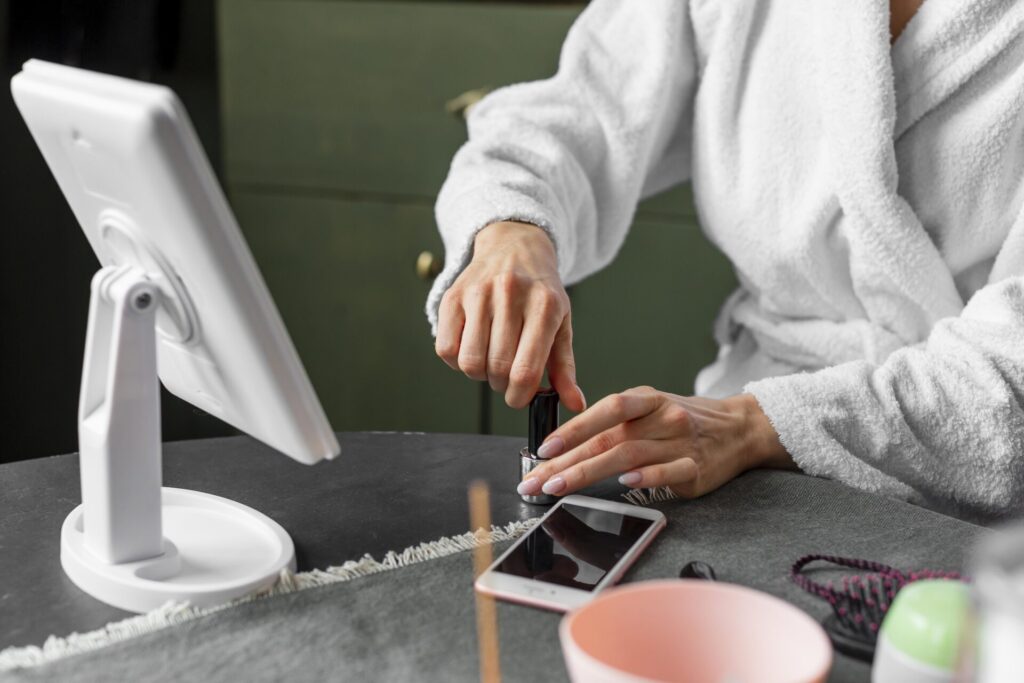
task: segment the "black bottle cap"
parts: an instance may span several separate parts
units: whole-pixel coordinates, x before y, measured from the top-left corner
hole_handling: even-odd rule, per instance
[[[543,389],[536,394],[529,405],[529,432],[528,449],[530,453],[535,455],[539,447],[543,442],[559,425],[559,400],[557,392],[553,389]]]

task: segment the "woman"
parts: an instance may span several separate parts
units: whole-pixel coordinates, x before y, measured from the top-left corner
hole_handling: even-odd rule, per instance
[[[703,228],[734,265],[741,285],[725,304],[715,330],[720,357],[697,377],[695,398],[643,387],[607,397],[560,427],[539,453],[552,459],[519,485],[521,491],[564,495],[612,474],[631,487],[669,486],[681,496],[700,496],[752,467],[794,468],[965,516],[986,519],[1024,511],[1024,4],[1011,0],[815,0],[593,0],[568,34],[556,77],[497,90],[476,107],[469,121],[470,139],[456,156],[436,208],[448,260],[427,301],[440,358],[473,379],[486,380],[515,407],[526,405],[546,369],[564,404],[576,412],[586,407],[575,377],[569,304],[562,284],[578,281],[609,263],[624,239],[638,199],[690,179]]]

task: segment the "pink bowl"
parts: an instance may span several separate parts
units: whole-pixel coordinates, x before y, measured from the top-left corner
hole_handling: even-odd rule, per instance
[[[674,681],[712,683],[815,683],[824,681],[832,665],[832,647],[821,626],[798,608],[770,595],[738,585],[697,580],[664,580],[638,583],[608,590],[591,602],[567,614],[560,624],[560,640],[571,679],[577,683],[634,683],[654,681]]]

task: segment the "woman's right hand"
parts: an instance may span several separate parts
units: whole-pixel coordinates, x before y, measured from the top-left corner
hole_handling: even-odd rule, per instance
[[[487,380],[493,390],[504,394],[506,403],[513,408],[525,407],[539,388],[546,366],[551,383],[565,406],[576,413],[586,409],[585,399],[576,381],[569,299],[559,277],[554,246],[547,234],[535,225],[516,222],[498,222],[483,228],[475,238],[473,259],[441,299],[435,351],[449,366],[475,380]]]

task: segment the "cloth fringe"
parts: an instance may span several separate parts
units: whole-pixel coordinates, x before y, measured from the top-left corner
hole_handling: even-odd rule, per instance
[[[200,618],[243,604],[271,597],[351,580],[463,552],[483,544],[514,540],[538,525],[538,518],[522,521],[514,521],[502,527],[494,525],[489,533],[483,529],[412,546],[400,552],[388,551],[380,562],[368,554],[359,559],[325,569],[296,573],[284,569],[272,588],[223,604],[211,607],[194,607],[184,603],[170,602],[150,612],[108,624],[100,629],[84,633],[73,633],[66,637],[50,636],[42,646],[11,647],[0,651],[0,672],[34,667],[78,654],[94,651],[110,645]]]
[[[639,506],[646,506],[655,503],[677,499],[680,497],[669,487],[664,486],[660,487],[633,489],[620,495],[629,503]]]

